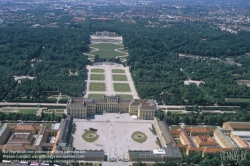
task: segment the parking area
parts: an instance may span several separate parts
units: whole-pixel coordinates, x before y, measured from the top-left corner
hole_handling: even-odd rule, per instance
[[[87,120],[85,119],[75,119],[74,122],[76,125],[76,131],[74,135],[74,141],[73,145],[76,149],[81,150],[88,150],[103,149],[108,158],[117,159],[124,159],[122,158],[129,159],[127,154],[128,150],[151,150],[159,148],[156,142],[156,136],[151,132],[149,128],[154,124],[154,121],[146,120],[140,120],[132,119],[132,117],[127,114],[106,113],[102,115],[95,115],[94,119]],[[97,133],[99,137],[96,141],[91,143],[87,142],[82,139],[82,135],[85,129],[89,129],[91,127],[97,129]],[[135,142],[131,137],[132,133],[136,131],[139,131],[144,133],[147,137],[146,141],[142,143]]]

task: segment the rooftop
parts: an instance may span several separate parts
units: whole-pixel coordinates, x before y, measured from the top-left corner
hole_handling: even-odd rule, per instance
[[[250,131],[232,131],[233,136],[234,135],[241,136],[250,136]]]
[[[2,126],[1,130],[0,128],[0,138],[8,126],[6,125],[8,124],[4,124],[4,126]]]
[[[20,124],[15,127],[15,131],[21,130],[24,131],[28,131],[35,130],[35,129],[33,125],[26,125]]]
[[[223,125],[223,126],[226,125],[230,126],[232,129],[250,129],[250,122],[225,122]]]
[[[216,129],[214,133],[214,134],[218,135],[217,136],[220,140],[226,147],[227,148],[231,148],[235,147],[235,146],[231,140],[230,139],[230,138],[225,135],[221,130],[217,129]]]

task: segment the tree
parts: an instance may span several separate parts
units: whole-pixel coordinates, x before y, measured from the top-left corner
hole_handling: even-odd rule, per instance
[[[175,115],[173,120],[173,124],[179,124],[180,121],[179,116],[180,115]]]
[[[94,62],[99,62],[99,55],[95,55],[94,58]]]

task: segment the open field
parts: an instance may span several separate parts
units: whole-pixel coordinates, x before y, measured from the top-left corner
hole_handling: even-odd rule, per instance
[[[0,130],[4,124],[5,123],[1,123],[0,126]]]
[[[113,68],[112,73],[125,73],[125,71],[121,69],[114,69]]]
[[[105,78],[104,74],[91,74],[90,76],[90,80],[105,80]]]
[[[105,58],[108,59],[115,58],[117,56],[122,56],[126,54],[124,53],[122,53],[114,50],[125,47],[122,45],[118,45],[111,43],[98,43],[96,44],[90,44],[91,49],[92,48],[90,52],[87,52],[87,54],[92,55],[98,55],[100,59],[101,58]]]
[[[226,98],[226,101],[229,102],[250,102],[250,99],[244,98]]]
[[[91,69],[91,72],[100,73],[104,73],[104,69],[100,69],[96,68],[97,69]]]
[[[112,75],[113,81],[127,81],[127,79],[126,75]]]
[[[114,90],[117,92],[130,92],[131,90],[130,89],[129,84],[125,83],[114,83]]]
[[[34,114],[39,110],[37,109],[19,109],[19,113],[26,114]]]
[[[105,83],[92,83],[94,82],[90,83],[90,85],[89,90],[92,91],[105,91]]]

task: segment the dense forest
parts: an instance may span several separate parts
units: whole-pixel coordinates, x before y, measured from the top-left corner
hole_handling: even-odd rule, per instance
[[[0,70],[1,74],[0,87],[0,100],[18,99],[39,100],[43,100],[47,98],[45,91],[46,92],[56,91],[67,94],[71,96],[81,96],[83,88],[83,81],[85,77],[85,71],[88,61],[87,57],[82,55],[82,52],[88,51],[89,37],[88,25],[87,23],[80,28],[69,27],[63,28],[40,28],[18,27],[1,28],[0,33]],[[36,78],[32,80],[26,79],[21,80],[19,83],[14,80],[14,76],[21,76],[19,75],[32,76]]]
[[[250,64],[250,57],[244,53],[250,52],[250,33],[241,31],[237,34],[232,34],[206,24],[194,23],[172,23],[167,25],[147,28],[145,20],[137,20],[137,24],[128,24],[117,21],[91,21],[87,19],[84,23],[78,24],[71,24],[55,28],[34,28],[19,26],[11,26],[7,28],[1,28],[0,35],[0,71],[2,75],[0,82],[0,100],[19,101],[19,100],[44,101],[48,101],[49,93],[56,92],[66,94],[70,96],[82,96],[86,64],[91,64],[86,57],[81,53],[89,51],[89,35],[97,31],[107,30],[116,32],[122,36],[124,45],[129,54],[126,64],[131,67],[132,76],[137,90],[141,98],[153,98],[160,104],[188,104],[192,105],[196,104],[209,105],[213,104],[226,105],[235,105],[225,100],[227,97],[240,98],[248,98],[250,95],[250,89],[245,85],[238,85],[236,81],[240,79],[246,80],[250,80],[250,73],[248,69]],[[22,75],[36,77],[32,80],[24,79],[18,82],[14,80],[14,76],[19,76]],[[184,80],[189,80],[204,81],[198,86],[195,84],[184,85]],[[100,61],[96,57],[95,61]]]
[[[219,113],[202,113],[194,111],[191,112],[187,114],[172,114],[169,110],[166,115],[165,112],[161,111],[159,111],[157,115],[161,121],[163,121],[170,125],[177,125],[180,123],[184,123],[187,125],[196,125],[200,124],[211,125],[217,125],[222,126],[223,123],[228,121],[243,122],[249,122],[250,120],[250,116],[249,112],[245,109],[236,109],[236,113],[227,113],[223,114]]]
[[[54,114],[46,114],[42,112],[40,116],[36,116],[36,114],[30,114],[14,113],[6,113],[0,112],[0,121],[6,120],[13,121],[21,120],[24,121],[55,121],[60,122],[61,119],[66,117],[65,113],[64,115],[63,113],[62,116],[63,117],[57,116]]]
[[[224,104],[226,97],[245,97],[250,96],[250,90],[246,85],[238,86],[235,80],[240,79],[250,79],[250,74],[248,68],[250,58],[244,54],[250,51],[249,42],[249,33],[243,32],[237,35],[221,31],[216,28],[212,28],[208,25],[195,23],[183,23],[179,24],[172,24],[167,27],[153,28],[146,28],[136,25],[124,28],[119,28],[123,37],[125,49],[130,53],[127,59],[127,65],[131,66],[131,71],[138,93],[141,98],[155,98],[159,104],[193,104],[197,103],[202,104]],[[205,82],[198,86],[194,84],[184,85],[183,81],[191,79]],[[234,64],[229,64],[226,59],[228,56],[242,62],[240,67]],[[179,57],[180,52],[186,55],[199,55],[196,57]]]
[[[197,151],[198,152],[193,152],[188,155],[185,155],[183,159],[182,160],[178,162],[172,161],[170,161],[166,163],[156,163],[152,165],[155,166],[177,166],[181,163],[185,163],[191,166],[194,166],[198,164],[200,166],[221,166],[222,162],[224,164],[222,165],[241,166],[249,166],[250,162],[250,151],[247,151],[246,158],[247,156],[247,160],[245,161],[246,160],[239,161],[239,163],[233,160],[222,161],[219,152],[213,153],[208,153],[203,157],[202,158],[202,153]],[[147,164],[145,163],[137,162],[139,163],[134,163],[133,166],[147,166]]]

